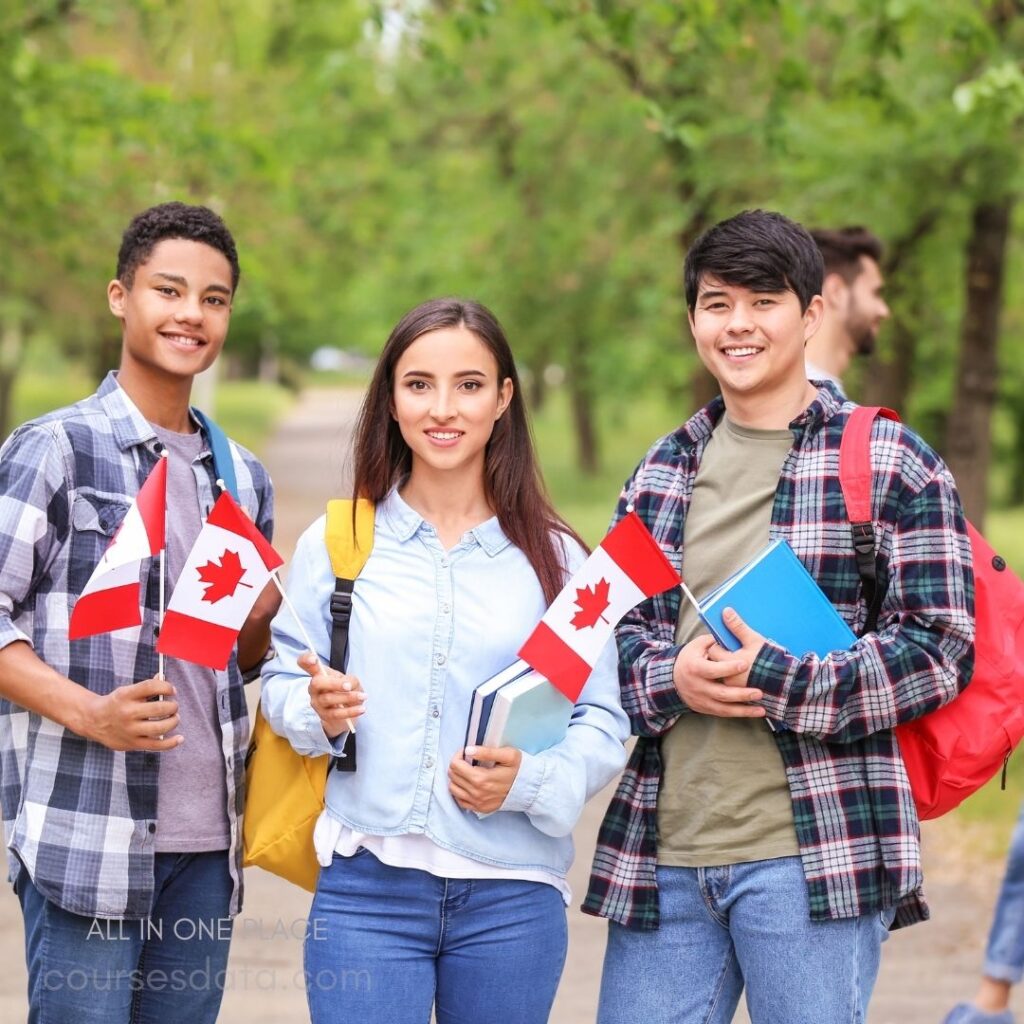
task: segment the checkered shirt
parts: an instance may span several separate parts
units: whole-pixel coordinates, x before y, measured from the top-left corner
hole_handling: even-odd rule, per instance
[[[69,617],[75,602],[157,458],[156,433],[110,374],[93,396],[18,427],[0,450],[0,648],[19,640],[29,642],[46,664],[97,694],[156,675],[155,630],[158,622],[159,558],[143,564],[141,626],[68,642]],[[140,751],[116,752],[0,698],[0,802],[11,881],[23,862],[36,886],[50,901],[75,914],[108,918],[144,918],[152,903],[159,754]],[[241,674],[233,656],[227,671],[216,673],[219,716],[225,754],[233,891],[231,913],[239,912],[242,894],[240,830],[248,718]],[[251,453],[231,443],[240,501],[265,536],[272,535],[273,488],[263,467]],[[204,516],[215,501],[212,453],[204,452],[208,472],[200,484],[199,503]]]
[[[872,428],[873,516],[879,565],[889,583],[876,631],[859,639],[850,651],[798,658],[769,641],[760,650],[750,671],[750,686],[763,690],[765,708],[784,761],[813,920],[839,919],[895,907],[897,926],[928,917],[922,891],[918,819],[892,727],[941,707],[965,687],[973,667],[973,579],[970,548],[958,495],[948,469],[925,443],[901,423],[878,419]],[[601,828],[584,910],[637,930],[658,928],[659,906],[656,878],[658,793],[662,775],[659,740],[688,709],[672,683],[680,593],[677,589],[644,602],[626,616],[617,630],[623,703],[639,738]],[[848,520],[838,478],[838,457],[843,428],[853,406],[826,385],[815,400],[790,426],[795,440],[782,468],[772,510],[771,538],[785,538],[855,633],[862,631],[866,614]],[[633,504],[668,558],[681,571],[685,520],[700,459],[724,407],[718,398],[676,431],[655,443],[623,489],[615,519]]]

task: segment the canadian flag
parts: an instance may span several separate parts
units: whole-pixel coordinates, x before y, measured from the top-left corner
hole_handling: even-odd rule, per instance
[[[68,637],[72,640],[141,624],[140,599],[140,567],[143,560],[159,553],[165,545],[165,522],[167,459],[162,456],[147,477],[100,561],[95,568],[71,612]]]
[[[538,625],[519,651],[519,656],[545,677],[570,700],[575,702],[612,631],[624,614],[643,600],[679,585],[680,578],[636,513],[631,511],[610,531],[555,599]]]
[[[187,559],[167,607],[156,648],[159,653],[221,670],[226,668],[240,629],[272,573],[284,561],[226,491],[216,501]]]

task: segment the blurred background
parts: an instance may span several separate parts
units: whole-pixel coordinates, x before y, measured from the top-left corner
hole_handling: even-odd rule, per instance
[[[886,296],[892,310],[874,355],[856,362],[844,381],[853,399],[896,407],[951,463],[970,515],[1019,573],[1024,572],[1024,286],[1019,196],[1024,185],[1024,3],[1017,0],[422,0],[5,0],[0,7],[0,438],[25,418],[88,394],[119,355],[119,333],[104,300],[122,230],[134,212],[169,198],[207,204],[222,214],[237,238],[243,270],[227,351],[196,399],[258,453],[314,388],[359,389],[391,327],[405,310],[431,295],[456,294],[481,299],[503,320],[524,376],[548,484],[562,513],[593,543],[601,537],[621,483],[653,438],[679,425],[709,393],[689,337],[681,291],[682,255],[703,228],[746,207],[774,208],[811,226],[867,225],[885,241]],[[969,837],[967,857],[1001,857],[1024,785],[1020,756],[1011,761],[1008,794],[992,785],[957,812],[957,838]]]

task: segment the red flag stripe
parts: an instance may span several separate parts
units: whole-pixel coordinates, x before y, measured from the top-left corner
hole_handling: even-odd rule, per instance
[[[246,538],[252,542],[267,568],[271,570],[283,564],[283,559],[263,536],[248,517],[242,511],[229,493],[225,492],[218,498],[209,515],[207,522]]]
[[[148,538],[151,556],[159,553],[165,547],[165,538],[167,457],[161,457],[145,481],[136,498],[136,504],[142,519]]]
[[[559,637],[547,624],[541,621],[519,651],[519,656],[546,678],[574,704],[577,700],[593,668]]]
[[[109,588],[82,595],[72,610],[69,625],[69,639],[74,640],[113,630],[141,625],[139,601],[140,584],[136,582],[118,587]]]
[[[226,668],[238,636],[239,631],[169,610],[165,614],[156,649],[159,653],[197,663],[216,670],[222,670]]]
[[[635,511],[626,515],[602,541],[600,545],[626,575],[649,597],[679,585],[681,579]]]

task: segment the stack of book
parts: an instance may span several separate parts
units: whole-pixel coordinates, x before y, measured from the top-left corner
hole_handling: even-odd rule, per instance
[[[558,743],[565,737],[574,705],[547,680],[522,660],[518,660],[476,687],[473,694],[467,729],[465,747],[480,746],[492,747],[511,746],[528,753],[538,753]]]

